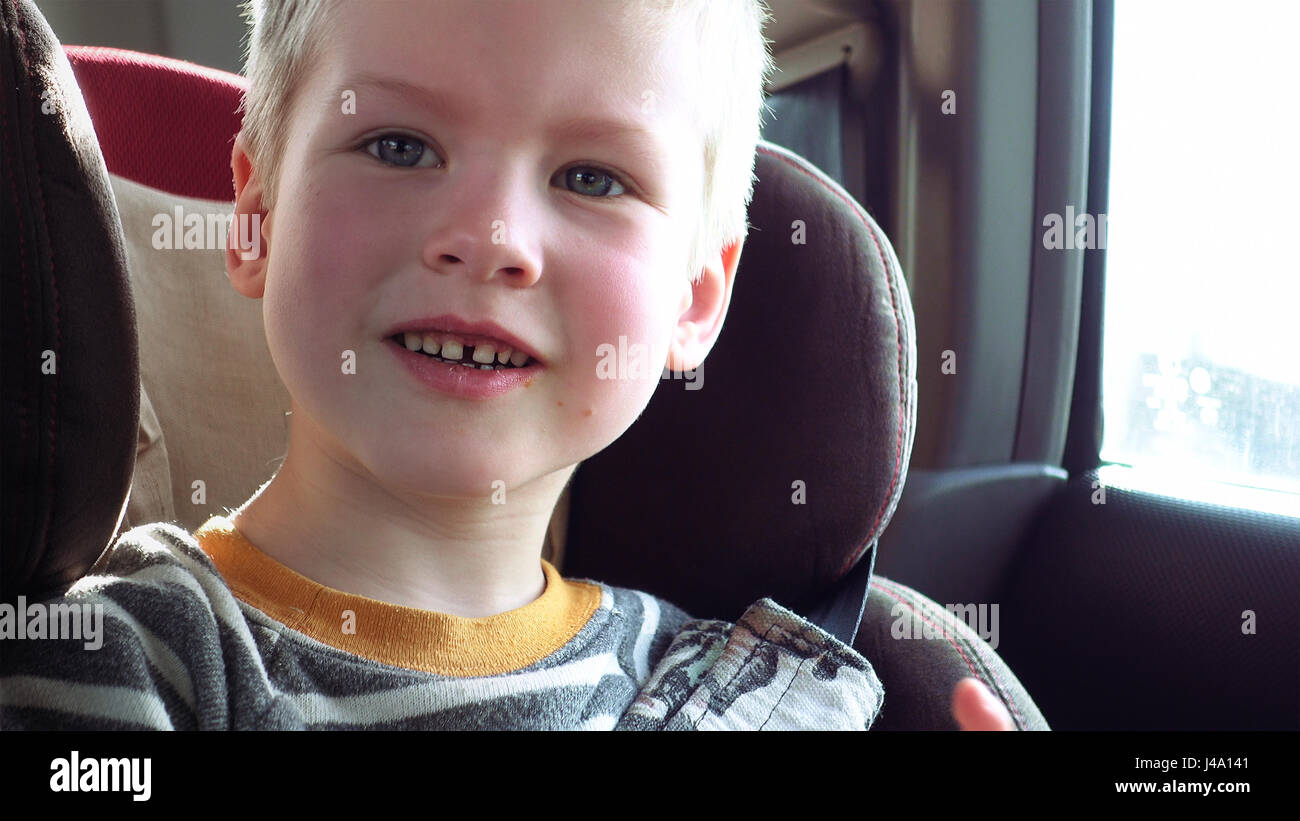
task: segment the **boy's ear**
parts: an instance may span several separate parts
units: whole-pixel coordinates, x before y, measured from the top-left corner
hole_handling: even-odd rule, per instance
[[[707,260],[699,282],[690,285],[688,293],[684,293],[681,313],[668,354],[667,367],[674,371],[692,371],[701,365],[720,334],[732,293],[735,275],[744,242],[743,238],[725,246],[716,254]]]
[[[265,288],[265,278],[270,245],[270,214],[263,206],[263,186],[250,157],[241,130],[234,142],[231,161],[236,199],[227,245],[226,262],[228,276],[234,288],[247,297],[257,299],[263,296]]]

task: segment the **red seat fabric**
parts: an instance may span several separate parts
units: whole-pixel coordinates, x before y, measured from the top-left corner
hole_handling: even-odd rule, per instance
[[[104,47],[66,46],[65,50],[83,95],[109,172],[145,185],[185,197],[234,201],[233,178],[229,160],[233,140],[243,122],[239,107],[247,82],[242,76],[173,59]]]

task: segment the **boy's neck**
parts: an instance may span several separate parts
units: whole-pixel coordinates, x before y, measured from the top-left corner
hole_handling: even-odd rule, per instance
[[[317,449],[312,439],[291,439],[289,450],[281,470],[229,518],[242,535],[270,558],[325,586],[386,602],[470,618],[483,618],[522,607],[537,599],[546,588],[540,553],[552,511],[575,466],[546,476],[524,487],[511,489],[509,506],[492,504],[491,499],[400,499]]]

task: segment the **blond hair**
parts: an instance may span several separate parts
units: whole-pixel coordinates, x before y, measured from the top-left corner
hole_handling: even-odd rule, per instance
[[[700,219],[687,257],[688,277],[697,281],[706,257],[747,236],[747,215],[753,192],[755,154],[765,110],[764,90],[774,68],[762,27],[771,19],[763,0],[616,0],[642,24],[636,38],[647,46],[670,34],[686,32],[698,39],[698,96],[694,102],[694,113],[703,137]],[[329,23],[327,0],[245,0],[244,15],[250,27],[246,40],[245,73],[250,86],[243,102],[243,137],[264,185],[263,206],[270,210],[274,205],[287,122],[298,81],[319,58]]]

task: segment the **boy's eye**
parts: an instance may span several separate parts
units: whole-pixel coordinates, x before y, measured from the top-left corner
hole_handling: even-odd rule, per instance
[[[368,142],[365,147],[368,153],[387,164],[402,167],[432,167],[436,165],[436,155],[430,151],[420,139],[400,134],[386,134]]]
[[[615,176],[598,168],[590,166],[575,166],[563,172],[566,186],[577,193],[598,198],[608,198],[625,193],[625,189]],[[615,187],[617,190],[610,194]]]
[[[433,167],[438,165],[436,155],[418,138],[396,133],[383,135],[370,141],[364,145],[367,152],[386,164],[401,167]],[[574,166],[563,172],[565,187],[577,193],[594,198],[612,198],[623,194],[627,191],[616,176],[595,166]]]

